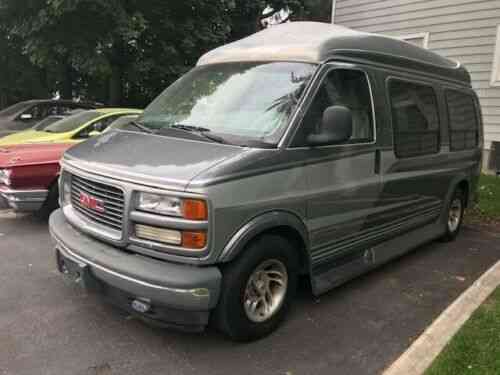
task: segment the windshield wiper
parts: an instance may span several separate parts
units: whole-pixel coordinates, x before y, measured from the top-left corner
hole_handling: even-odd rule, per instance
[[[154,131],[140,123],[140,122],[134,120],[128,123],[134,126],[147,133],[154,134]]]
[[[219,136],[212,134],[210,129],[202,127],[195,126],[183,124],[175,124],[170,126],[170,128],[186,131],[194,134],[199,135],[205,138],[218,143],[227,144],[228,142],[223,138]]]
[[[190,125],[182,124],[174,124],[170,126],[171,128],[184,130],[192,132],[208,132],[211,130],[207,128]]]

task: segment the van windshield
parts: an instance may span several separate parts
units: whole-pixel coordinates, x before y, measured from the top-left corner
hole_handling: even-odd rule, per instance
[[[215,134],[229,143],[246,145],[252,140],[269,144],[277,144],[283,133],[300,99],[316,68],[314,64],[287,62],[271,62],[267,63],[229,63],[203,66],[193,69],[168,88],[146,108],[143,116],[138,120],[139,124],[155,132],[162,132],[170,128],[195,129]]]

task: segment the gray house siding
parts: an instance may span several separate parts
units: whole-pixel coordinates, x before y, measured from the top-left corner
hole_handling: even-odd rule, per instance
[[[471,74],[473,87],[477,92],[480,98],[484,119],[485,141],[485,162],[489,161],[489,153],[492,141],[500,141],[500,87],[492,84],[492,73],[494,66],[495,47],[497,43],[497,29],[500,24],[500,0],[334,0],[333,23],[364,31],[384,34],[397,37],[428,33],[428,48],[444,56],[459,61],[466,66]]]

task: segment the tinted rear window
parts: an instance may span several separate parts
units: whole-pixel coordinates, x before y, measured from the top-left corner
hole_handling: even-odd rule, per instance
[[[394,131],[395,150],[396,156],[401,158],[418,156],[436,153],[439,149],[439,115],[436,95],[434,89],[430,86],[397,80],[391,80],[389,87]]]
[[[449,117],[450,148],[452,151],[456,151],[475,148],[478,144],[479,138],[479,128],[475,104],[475,101],[472,95],[454,90],[446,90],[446,99]]]

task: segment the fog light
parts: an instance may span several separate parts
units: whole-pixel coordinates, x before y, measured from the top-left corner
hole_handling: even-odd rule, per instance
[[[207,242],[207,236],[206,232],[199,232],[186,231],[182,232],[182,247],[198,250],[202,249],[206,246]]]
[[[135,225],[135,233],[138,238],[153,241],[160,242],[168,244],[177,245],[181,245],[182,241],[182,236],[180,231],[156,227],[149,226],[140,224]]]
[[[142,313],[147,313],[151,308],[151,306],[149,302],[145,301],[146,300],[134,299],[136,300],[132,301],[131,306],[135,311]]]

